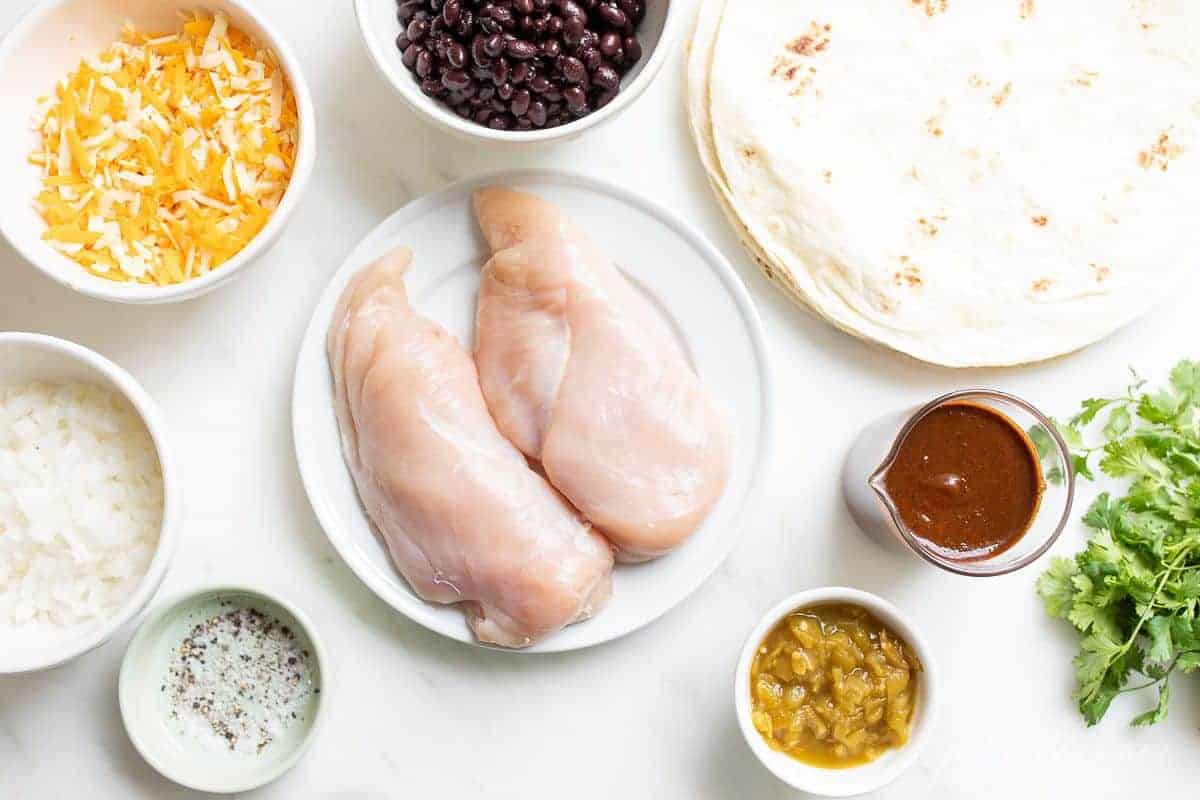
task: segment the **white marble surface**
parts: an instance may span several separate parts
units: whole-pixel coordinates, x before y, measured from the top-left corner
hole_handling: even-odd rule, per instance
[[[731,708],[731,676],[743,636],[768,606],[799,588],[839,582],[880,593],[908,611],[927,632],[943,663],[945,712],[932,747],[915,768],[878,796],[889,798],[1127,797],[1160,795],[1200,783],[1200,703],[1194,680],[1178,682],[1168,723],[1136,732],[1123,724],[1149,697],[1122,697],[1100,729],[1085,730],[1070,700],[1074,634],[1044,617],[1032,590],[1036,570],[982,582],[954,577],[878,549],[853,529],[835,487],[839,460],[860,425],[880,413],[965,384],[993,384],[1023,395],[1052,412],[1065,413],[1084,395],[1119,389],[1129,363],[1157,375],[1182,354],[1196,355],[1195,284],[1180,292],[1177,303],[1085,352],[1028,369],[963,373],[925,367],[854,341],[795,311],[761,279],[739,250],[707,192],[687,134],[681,102],[681,53],[626,115],[577,142],[539,153],[482,149],[448,139],[414,119],[375,73],[360,45],[349,0],[260,0],[297,49],[316,96],[321,140],[311,193],[277,250],[228,287],[185,305],[133,309],[86,300],[44,279],[0,244],[0,327],[65,336],[101,351],[129,369],[162,404],[176,437],[187,487],[187,518],[165,594],[219,579],[251,583],[295,597],[308,610],[329,645],[335,669],[323,735],[294,772],[254,795],[263,798],[540,798],[544,797],[783,798],[795,795],[760,768],[739,737]],[[727,563],[694,597],[656,624],[620,642],[576,654],[533,658],[483,651],[441,639],[397,616],[365,589],[332,552],[309,509],[295,468],[289,426],[291,376],[300,336],[324,282],[354,243],[405,200],[486,168],[555,163],[607,177],[667,202],[707,231],[741,271],[764,316],[779,381],[780,445],[761,513]],[[128,629],[99,650],[53,672],[0,680],[0,799],[185,797],[142,762],[125,737],[116,708],[116,676]],[[0,30],[9,28],[29,2],[0,2]],[[1076,550],[1084,533],[1073,525],[1055,550]]]

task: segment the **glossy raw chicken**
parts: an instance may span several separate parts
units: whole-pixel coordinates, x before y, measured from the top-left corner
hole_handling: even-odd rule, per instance
[[[402,249],[369,266],[351,280],[335,312],[328,338],[328,353],[334,380],[336,405],[346,458],[368,514],[399,570],[419,597],[434,603],[461,603],[476,636],[483,641],[520,648],[600,610],[610,595],[613,557],[610,545],[591,529],[497,429],[485,406],[471,356],[448,332],[410,309],[402,277],[412,255]]]
[[[641,561],[669,552],[697,528],[720,497],[728,477],[732,441],[726,425],[674,339],[651,308],[581,230],[552,205],[536,197],[498,186],[475,192],[475,213],[493,254],[483,271],[477,315],[476,358],[484,395],[499,428],[527,455],[540,461],[551,482],[619,548],[619,560]]]

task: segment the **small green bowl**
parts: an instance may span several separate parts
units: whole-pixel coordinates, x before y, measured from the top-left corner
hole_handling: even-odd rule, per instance
[[[124,656],[119,678],[119,704],[125,728],[134,747],[153,768],[174,782],[200,792],[233,793],[251,790],[277,779],[295,765],[311,745],[317,731],[329,681],[328,662],[323,647],[306,616],[292,604],[247,587],[221,585],[200,590],[174,598],[153,611],[140,626]],[[222,609],[221,601],[230,601],[278,620],[293,630],[301,647],[308,649],[314,690],[306,714],[259,754],[237,753],[180,735],[169,726],[169,700],[162,691],[169,662],[182,639],[194,625]]]

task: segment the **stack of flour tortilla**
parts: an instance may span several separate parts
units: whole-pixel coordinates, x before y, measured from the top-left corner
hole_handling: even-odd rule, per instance
[[[710,180],[725,212],[765,273],[792,298],[841,329],[927,361],[950,366],[1008,365],[1041,360],[1078,349],[1120,328],[1178,289],[1200,259],[1200,1],[1177,0],[703,0],[688,64],[690,122]]]

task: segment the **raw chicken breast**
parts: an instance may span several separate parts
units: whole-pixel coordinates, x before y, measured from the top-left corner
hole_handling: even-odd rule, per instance
[[[478,640],[520,648],[598,611],[611,595],[612,549],[526,461],[520,452],[498,431],[487,410],[470,355],[448,332],[411,310],[402,278],[412,254],[402,249],[369,266],[352,279],[341,298],[328,335],[328,353],[334,379],[336,408],[346,457],[365,508],[397,567],[416,593],[431,603],[461,603]]]
[[[483,393],[499,428],[527,455],[540,461],[551,482],[618,547],[620,561],[639,561],[662,555],[678,545],[700,525],[719,498],[728,479],[732,439],[725,422],[678,345],[653,310],[579,228],[552,205],[536,197],[498,186],[478,190],[474,197],[476,216],[493,253],[483,272],[477,315],[476,356]]]

